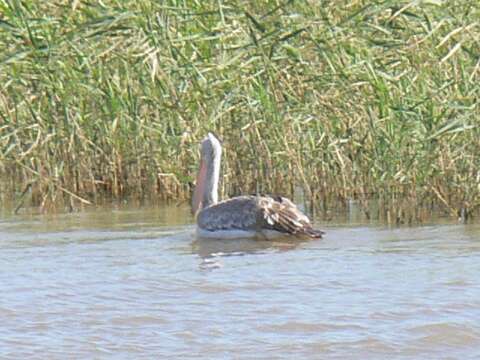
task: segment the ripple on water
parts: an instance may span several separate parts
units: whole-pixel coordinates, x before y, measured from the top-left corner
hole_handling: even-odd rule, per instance
[[[452,225],[389,229],[376,227],[330,228],[324,240],[308,242],[200,242],[194,239],[191,226],[179,227],[158,226],[156,217],[140,211],[114,215],[123,222],[121,226],[104,214],[101,220],[73,214],[60,219],[75,225],[45,223],[40,219],[2,222],[0,229],[0,358],[58,359],[71,358],[180,358],[184,359],[213,358],[265,359],[284,358],[390,359],[395,358],[475,358],[479,356],[480,341],[480,227]]]
[[[464,324],[445,322],[439,322],[416,326],[409,329],[422,345],[436,346],[438,345],[443,346],[460,346],[465,345],[470,346],[475,345],[480,345],[480,331],[478,328]]]

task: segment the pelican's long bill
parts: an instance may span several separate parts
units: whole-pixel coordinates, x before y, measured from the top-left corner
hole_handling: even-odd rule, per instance
[[[200,167],[197,175],[196,184],[193,196],[192,207],[192,215],[196,215],[199,210],[200,210],[202,206],[202,202],[203,194],[205,190],[205,184],[207,173],[207,168],[204,160],[202,158],[200,162]]]

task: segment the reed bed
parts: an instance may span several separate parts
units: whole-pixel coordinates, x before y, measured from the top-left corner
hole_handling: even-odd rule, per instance
[[[198,141],[210,130],[224,140],[222,191],[224,196],[253,192],[271,192],[291,195],[300,189],[316,208],[327,209],[333,201],[380,199],[394,212],[401,200],[408,206],[436,201],[451,214],[465,219],[480,206],[480,130],[479,126],[480,62],[480,4],[477,0],[449,1],[192,1],[107,0],[102,2],[7,0],[0,3],[0,174],[4,192],[47,209],[60,202],[71,208],[98,201],[103,195],[118,198],[129,196],[164,199],[189,199],[198,163]]]

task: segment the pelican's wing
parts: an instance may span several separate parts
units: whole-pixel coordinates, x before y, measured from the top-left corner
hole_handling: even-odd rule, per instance
[[[201,210],[197,217],[197,223],[200,228],[211,231],[236,229],[243,230],[256,230],[257,226],[257,217],[259,215],[256,198],[255,196],[239,196],[218,203]]]
[[[288,199],[283,197],[275,197],[265,196],[259,198],[258,205],[263,215],[264,220],[266,223],[265,227],[281,232],[297,235],[302,235],[314,238],[321,238],[324,232],[319,230],[314,229],[308,217],[299,210],[297,206]]]
[[[236,229],[241,230],[252,230],[256,231],[269,230],[275,230],[283,233],[297,235],[303,235],[314,238],[321,238],[323,232],[318,230],[313,229],[310,220],[288,199],[281,197],[259,196],[240,196],[216,204],[202,210],[197,217],[198,226],[203,229],[211,231]]]

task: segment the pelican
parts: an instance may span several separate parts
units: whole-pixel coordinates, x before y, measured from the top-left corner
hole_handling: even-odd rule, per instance
[[[234,238],[254,238],[271,240],[278,237],[291,236],[302,238],[322,238],[323,231],[314,229],[308,217],[301,212],[289,199],[282,197],[252,195],[235,197],[218,202],[218,187],[222,148],[220,142],[211,132],[201,141],[201,159],[192,204],[192,212],[196,217],[198,238],[207,238],[229,239]]]

